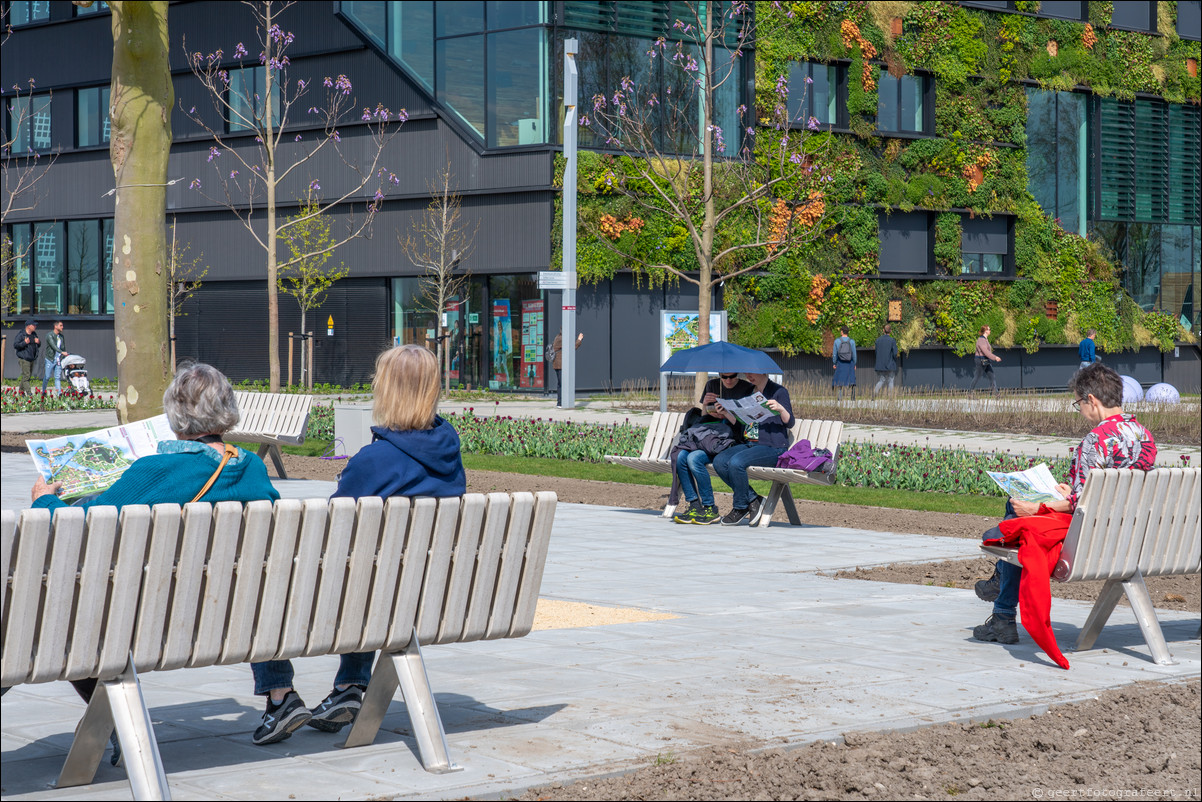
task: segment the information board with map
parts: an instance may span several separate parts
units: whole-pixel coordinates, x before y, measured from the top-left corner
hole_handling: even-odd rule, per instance
[[[88,433],[43,440],[27,440],[27,446],[33,458],[36,468],[47,482],[63,482],[60,498],[69,499],[101,492],[110,487],[137,458],[157,453],[159,441],[176,439],[165,414],[142,421]]]
[[[699,338],[699,311],[663,311],[661,319],[661,364],[678,351],[698,346]],[[710,313],[710,323],[709,342],[716,342],[726,340],[727,313],[723,311]]]

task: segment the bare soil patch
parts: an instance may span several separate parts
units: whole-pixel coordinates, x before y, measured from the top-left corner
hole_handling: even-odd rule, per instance
[[[756,750],[745,746],[716,746],[682,755],[658,755],[649,765],[618,776],[536,788],[514,798],[521,800],[681,800],[977,799],[1144,799],[1197,800],[1202,772],[1199,681],[1178,684],[1140,683],[1103,693],[1095,700],[1055,707],[1041,715],[1012,720],[935,725],[910,732],[846,732],[843,743],[817,742],[797,748]]]

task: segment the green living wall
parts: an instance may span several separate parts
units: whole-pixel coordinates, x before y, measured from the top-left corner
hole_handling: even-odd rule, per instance
[[[1168,351],[1178,339],[1194,340],[1171,314],[1143,311],[1120,287],[1121,267],[1099,245],[1065,229],[1044,213],[1028,190],[1026,138],[1027,86],[1058,90],[1086,87],[1097,96],[1130,99],[1144,92],[1173,102],[1198,104],[1202,91],[1186,60],[1200,58],[1200,44],[1176,36],[1176,2],[1158,3],[1158,35],[1108,29],[1112,3],[1089,2],[1089,23],[1036,17],[1038,2],[1016,2],[1017,13],[989,12],[946,2],[757,2],[760,30],[755,55],[756,111],[770,108],[792,62],[842,63],[847,73],[847,117],[840,131],[813,137],[833,178],[827,189],[828,228],[804,247],[787,252],[760,271],[727,282],[725,295],[735,341],[754,347],[778,347],[787,353],[820,353],[832,330],[846,324],[857,342],[871,342],[881,333],[890,301],[900,302],[903,316],[894,329],[902,349],[940,343],[962,354],[970,352],[980,325],[990,325],[1000,346],[1036,350],[1042,343],[1075,343],[1086,329],[1097,328],[1099,345],[1110,352],[1152,344]],[[578,179],[581,232],[577,261],[582,280],[601,280],[628,266],[622,252],[687,270],[697,262],[682,226],[640,207],[615,188],[629,175],[624,157],[581,152]],[[901,281],[878,278],[880,213],[935,212],[933,252],[938,274],[934,279]],[[934,138],[900,138],[876,133],[877,77],[883,69],[896,76],[922,71],[935,81]],[[960,280],[962,220],[999,214],[1013,216],[1013,280]],[[763,151],[779,133],[762,126],[757,129],[757,150]],[[645,271],[637,274],[652,282],[670,280],[668,275]]]

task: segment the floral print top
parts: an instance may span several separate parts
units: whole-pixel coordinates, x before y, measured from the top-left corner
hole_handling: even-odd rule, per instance
[[[1106,418],[1087,434],[1074,451],[1069,471],[1068,482],[1072,489],[1069,500],[1074,510],[1089,472],[1096,468],[1126,468],[1147,471],[1154,467],[1157,453],[1157,447],[1149,431],[1138,422],[1133,414],[1124,413]]]

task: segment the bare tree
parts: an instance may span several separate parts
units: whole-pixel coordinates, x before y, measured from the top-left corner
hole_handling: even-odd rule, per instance
[[[31,77],[26,77],[24,85],[15,82],[3,96],[9,115],[8,126],[0,134],[0,158],[4,158],[3,186],[0,198],[0,318],[7,322],[9,315],[19,316],[21,311],[21,287],[28,273],[28,259],[35,241],[33,237],[17,244],[9,233],[10,216],[35,209],[44,195],[39,188],[59,153],[39,148],[38,136],[44,122],[49,125],[51,93],[36,93],[36,81]],[[0,45],[6,44],[13,31],[9,20],[12,4],[4,4],[0,21],[3,31],[0,35]]]
[[[114,252],[112,264],[115,319],[115,341],[118,375],[118,418],[123,424],[161,414],[163,394],[172,377],[167,318],[168,263],[165,205],[168,160],[172,143],[171,118],[174,94],[168,58],[168,3],[164,0],[113,0],[110,4],[114,47],[111,92],[111,123],[110,156],[115,178]]]
[[[181,244],[177,241],[176,230],[176,222],[173,217],[171,229],[171,240],[169,264],[168,298],[169,330],[171,345],[171,361],[173,374],[176,366],[176,318],[187,314],[181,310],[183,305],[203,284],[203,279],[208,271],[208,267],[200,267],[204,255],[190,256],[190,245]]]
[[[398,232],[398,241],[410,261],[423,271],[419,284],[426,309],[435,313],[438,321],[437,356],[443,371],[445,390],[449,392],[450,374],[450,354],[446,342],[448,335],[442,324],[442,315],[446,312],[449,301],[463,292],[471,274],[457,270],[459,265],[474,249],[479,223],[470,224],[462,218],[462,198],[452,186],[451,167],[449,161],[436,178],[428,183],[431,201],[421,216],[413,221],[411,232],[403,238]]]
[[[341,262],[336,265],[326,265],[332,254],[328,246],[333,240],[329,216],[320,212],[320,204],[311,193],[301,201],[297,214],[286,222],[279,236],[286,242],[289,252],[293,256],[279,272],[279,290],[294,297],[301,312],[301,332],[307,336],[306,314],[323,303],[333,283],[345,277],[350,271]],[[313,384],[312,365],[306,361],[307,348],[301,347],[301,380],[311,389]]]
[[[194,107],[184,112],[215,140],[208,159],[216,171],[215,192],[210,194],[196,177],[190,186],[234,212],[265,255],[268,301],[269,386],[275,392],[280,385],[278,284],[280,271],[318,253],[296,254],[280,263],[276,241],[287,238],[287,228],[305,223],[304,215],[279,222],[276,201],[282,188],[296,184],[299,169],[324,151],[336,153],[347,173],[337,178],[337,188],[315,206],[312,215],[327,213],[336,206],[363,200],[361,217],[350,216],[345,232],[322,248],[329,253],[354,238],[367,237],[388,183],[399,184],[397,177],[380,163],[385,147],[407,116],[404,109],[394,113],[379,103],[358,115],[351,82],[345,74],[321,79],[324,101],[310,100],[313,81],[294,77],[287,52],[295,37],[280,27],[280,18],[294,2],[244,2],[253,14],[261,51],[248,62],[249,50],[239,42],[229,60],[221,49],[205,54],[185,51],[192,71],[206,90],[217,116],[198,113]],[[354,144],[344,143],[340,127],[358,121]],[[252,147],[240,141],[242,132],[255,133]],[[320,179],[310,179],[308,191],[321,192]],[[293,129],[304,124],[303,135]],[[223,154],[233,164],[222,164]]]
[[[658,38],[646,54],[652,69],[642,70],[639,81],[626,76],[609,93],[596,95],[581,122],[599,135],[607,148],[615,149],[631,159],[629,168],[617,178],[617,188],[638,206],[665,215],[686,230],[698,270],[694,272],[623,249],[600,231],[597,240],[620,253],[634,271],[657,278],[673,277],[698,287],[699,344],[708,343],[712,290],[722,282],[763,267],[817,235],[823,229],[826,214],[823,185],[832,178],[822,163],[823,141],[809,138],[820,127],[814,118],[791,119],[787,75],[777,79],[770,106],[753,113],[740,105],[735,130],[723,130],[717,119],[714,100],[724,86],[734,95],[742,57],[757,34],[754,4],[745,2],[722,3],[707,1],[674,5],[687,9],[685,18],[674,20],[671,37]],[[663,84],[656,84],[656,62],[662,62]],[[761,126],[758,135],[752,127],[757,119]]]

